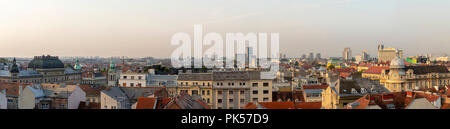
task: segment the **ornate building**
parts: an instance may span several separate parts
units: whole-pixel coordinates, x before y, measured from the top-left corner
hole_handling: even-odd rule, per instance
[[[12,66],[9,70],[0,70],[0,82],[9,82],[32,83],[56,83],[60,82],[73,83],[79,83],[81,80],[81,73],[78,71],[76,71],[69,67],[65,68],[65,67],[61,60],[59,60],[57,56],[52,56],[48,55],[46,56],[35,56],[33,60],[29,63],[27,69],[23,69],[19,68],[14,58]]]
[[[448,69],[444,66],[405,66],[404,61],[397,56],[391,61],[389,69],[383,70],[381,75],[380,82],[382,84],[391,92],[406,91],[410,91],[424,89],[440,87],[444,87],[445,86],[450,85],[450,73]]]

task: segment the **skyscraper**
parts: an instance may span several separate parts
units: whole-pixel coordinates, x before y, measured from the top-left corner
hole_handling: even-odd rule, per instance
[[[316,59],[321,59],[321,53],[316,53]]]
[[[352,59],[350,47],[349,49],[348,47],[344,49],[343,54],[343,59],[346,61],[350,61]]]

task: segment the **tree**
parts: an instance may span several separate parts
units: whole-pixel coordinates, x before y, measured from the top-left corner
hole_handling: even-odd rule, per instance
[[[335,69],[335,66],[332,64],[328,66],[328,69]]]

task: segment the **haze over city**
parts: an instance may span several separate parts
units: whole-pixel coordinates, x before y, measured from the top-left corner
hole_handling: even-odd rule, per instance
[[[350,47],[355,55],[360,54],[362,49],[367,49],[370,55],[375,55],[378,43],[382,43],[389,47],[398,48],[404,50],[405,55],[430,54],[448,54],[450,46],[448,35],[450,31],[450,20],[449,16],[450,8],[450,0],[435,0],[431,1],[419,0],[288,0],[273,1],[262,0],[224,0],[210,1],[206,0],[188,1],[177,1],[135,0],[131,1],[113,0],[22,0],[0,0],[0,45],[2,49],[0,53],[1,57],[30,57],[38,55],[47,54],[62,56],[118,56],[141,57],[151,56],[156,57],[169,57],[171,53],[177,46],[170,46],[171,35],[178,32],[185,32],[193,35],[193,24],[203,24],[203,33],[218,32],[223,36],[227,33],[244,32],[280,32],[280,51],[290,56],[298,56],[312,52],[321,52],[323,57],[334,56],[341,56],[344,47]]]

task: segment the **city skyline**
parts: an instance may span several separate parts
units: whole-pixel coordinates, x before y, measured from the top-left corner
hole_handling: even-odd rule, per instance
[[[377,45],[383,43],[387,47],[399,48],[404,51],[405,56],[411,56],[430,53],[435,55],[448,54],[450,38],[446,35],[450,31],[449,18],[445,12],[449,12],[450,2],[442,0],[430,1],[405,0],[400,1],[328,0],[313,1],[309,0],[294,1],[286,0],[280,2],[272,1],[200,1],[193,2],[181,1],[128,1],[124,2],[113,0],[86,1],[50,0],[36,1],[19,0],[15,1],[0,1],[0,43],[3,49],[0,53],[1,57],[31,57],[46,54],[61,56],[94,56],[107,57],[116,56],[168,58],[172,51],[178,46],[170,46],[170,37],[177,32],[185,32],[192,35],[194,24],[204,24],[204,33],[215,32],[220,34],[240,32],[246,33],[251,32],[280,32],[280,51],[288,55],[299,57],[310,52],[321,53],[323,57],[333,57],[340,56],[344,48],[350,47],[353,52],[353,56],[360,55],[365,48],[372,57],[376,56]]]

